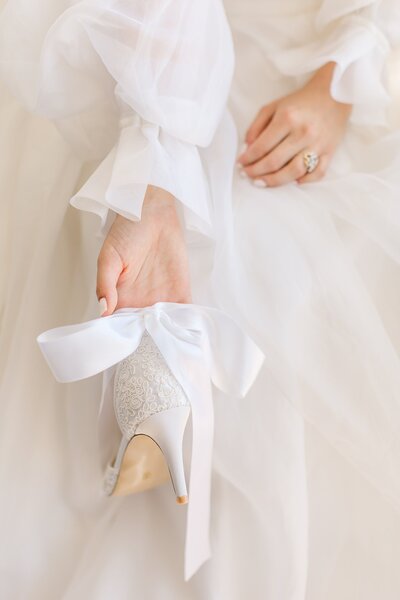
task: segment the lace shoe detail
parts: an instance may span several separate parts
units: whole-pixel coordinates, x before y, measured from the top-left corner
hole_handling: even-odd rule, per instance
[[[131,438],[140,423],[153,414],[189,404],[182,388],[170,370],[157,346],[149,334],[145,332],[139,345],[135,352],[119,363],[115,376],[114,391],[114,404],[116,417],[120,428],[125,437]]]

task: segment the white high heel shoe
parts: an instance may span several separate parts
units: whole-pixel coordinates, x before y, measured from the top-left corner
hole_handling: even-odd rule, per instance
[[[182,453],[182,442],[189,413],[192,423],[190,470],[190,500],[188,505],[185,559],[185,580],[189,579],[210,556],[209,534],[213,435],[213,385],[228,396],[243,397],[254,380],[263,361],[263,354],[227,315],[213,308],[171,303],[158,303],[150,307],[121,309],[111,316],[47,331],[38,337],[38,343],[56,379],[61,382],[78,381],[103,372],[103,391],[99,414],[105,432],[112,402],[122,434],[121,443],[113,463],[107,470],[105,485],[107,493],[111,495],[132,493],[151,488],[171,477],[179,504],[188,502]]]
[[[149,334],[145,332],[136,351],[119,363],[115,374],[114,387],[114,410],[122,435],[120,446],[114,462],[107,468],[104,484],[104,490],[107,495],[117,496],[140,492],[156,487],[171,478],[178,504],[187,504],[188,498],[185,478],[182,446],[186,426],[190,412],[190,404],[182,388],[170,370],[159,350]]]

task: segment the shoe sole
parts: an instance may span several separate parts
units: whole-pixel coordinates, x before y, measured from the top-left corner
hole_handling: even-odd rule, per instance
[[[153,439],[145,435],[137,435],[132,438],[127,447],[124,455],[116,485],[111,496],[123,496],[143,492],[159,486],[167,482],[170,478],[168,467],[161,449]]]

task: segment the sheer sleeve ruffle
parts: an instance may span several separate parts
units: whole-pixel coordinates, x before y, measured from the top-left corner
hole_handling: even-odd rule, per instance
[[[72,206],[97,214],[101,219],[102,230],[106,226],[109,208],[130,220],[140,220],[143,201],[147,187],[150,184],[168,191],[183,204],[185,225],[191,230],[196,231],[208,236],[213,236],[211,201],[209,190],[202,163],[199,148],[195,145],[181,140],[167,133],[158,125],[144,120],[137,114],[130,118],[126,117],[120,121],[120,131],[117,142],[93,174],[71,200]]]
[[[375,0],[324,0],[316,16],[314,25],[315,35],[313,41],[308,44],[286,51],[277,59],[281,70],[288,75],[296,75],[313,72],[326,63],[333,61],[336,65],[331,85],[331,94],[337,101],[353,104],[352,122],[364,125],[386,125],[386,108],[390,100],[386,87],[385,72],[388,54],[392,43],[400,39],[399,11],[394,0],[383,2]]]
[[[4,8],[0,24],[0,40],[1,73],[13,90],[30,109],[54,120],[63,134],[88,158],[106,158],[72,201],[75,206],[95,212],[105,221],[109,207],[129,218],[139,219],[146,186],[150,184],[166,188],[184,204],[194,226],[208,234],[210,217],[207,183],[198,149],[210,145],[223,113],[229,91],[233,67],[233,53],[229,30],[222,5],[218,0],[138,0],[93,0],[73,2],[42,0],[40,10],[29,5],[30,0],[15,0]]]

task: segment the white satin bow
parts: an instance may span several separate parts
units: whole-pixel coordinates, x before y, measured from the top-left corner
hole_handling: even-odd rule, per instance
[[[213,426],[212,383],[227,395],[243,397],[256,377],[264,358],[261,352],[230,317],[216,309],[194,305],[167,303],[158,303],[151,307],[140,309],[121,309],[112,315],[83,323],[49,330],[37,338],[40,347],[56,379],[61,382],[77,381],[104,371],[116,364],[135,351],[145,330],[150,334],[174,375],[181,385],[191,404],[193,438],[190,471],[189,500],[187,519],[185,562],[185,580],[189,579],[210,556],[209,527],[212,460]]]

